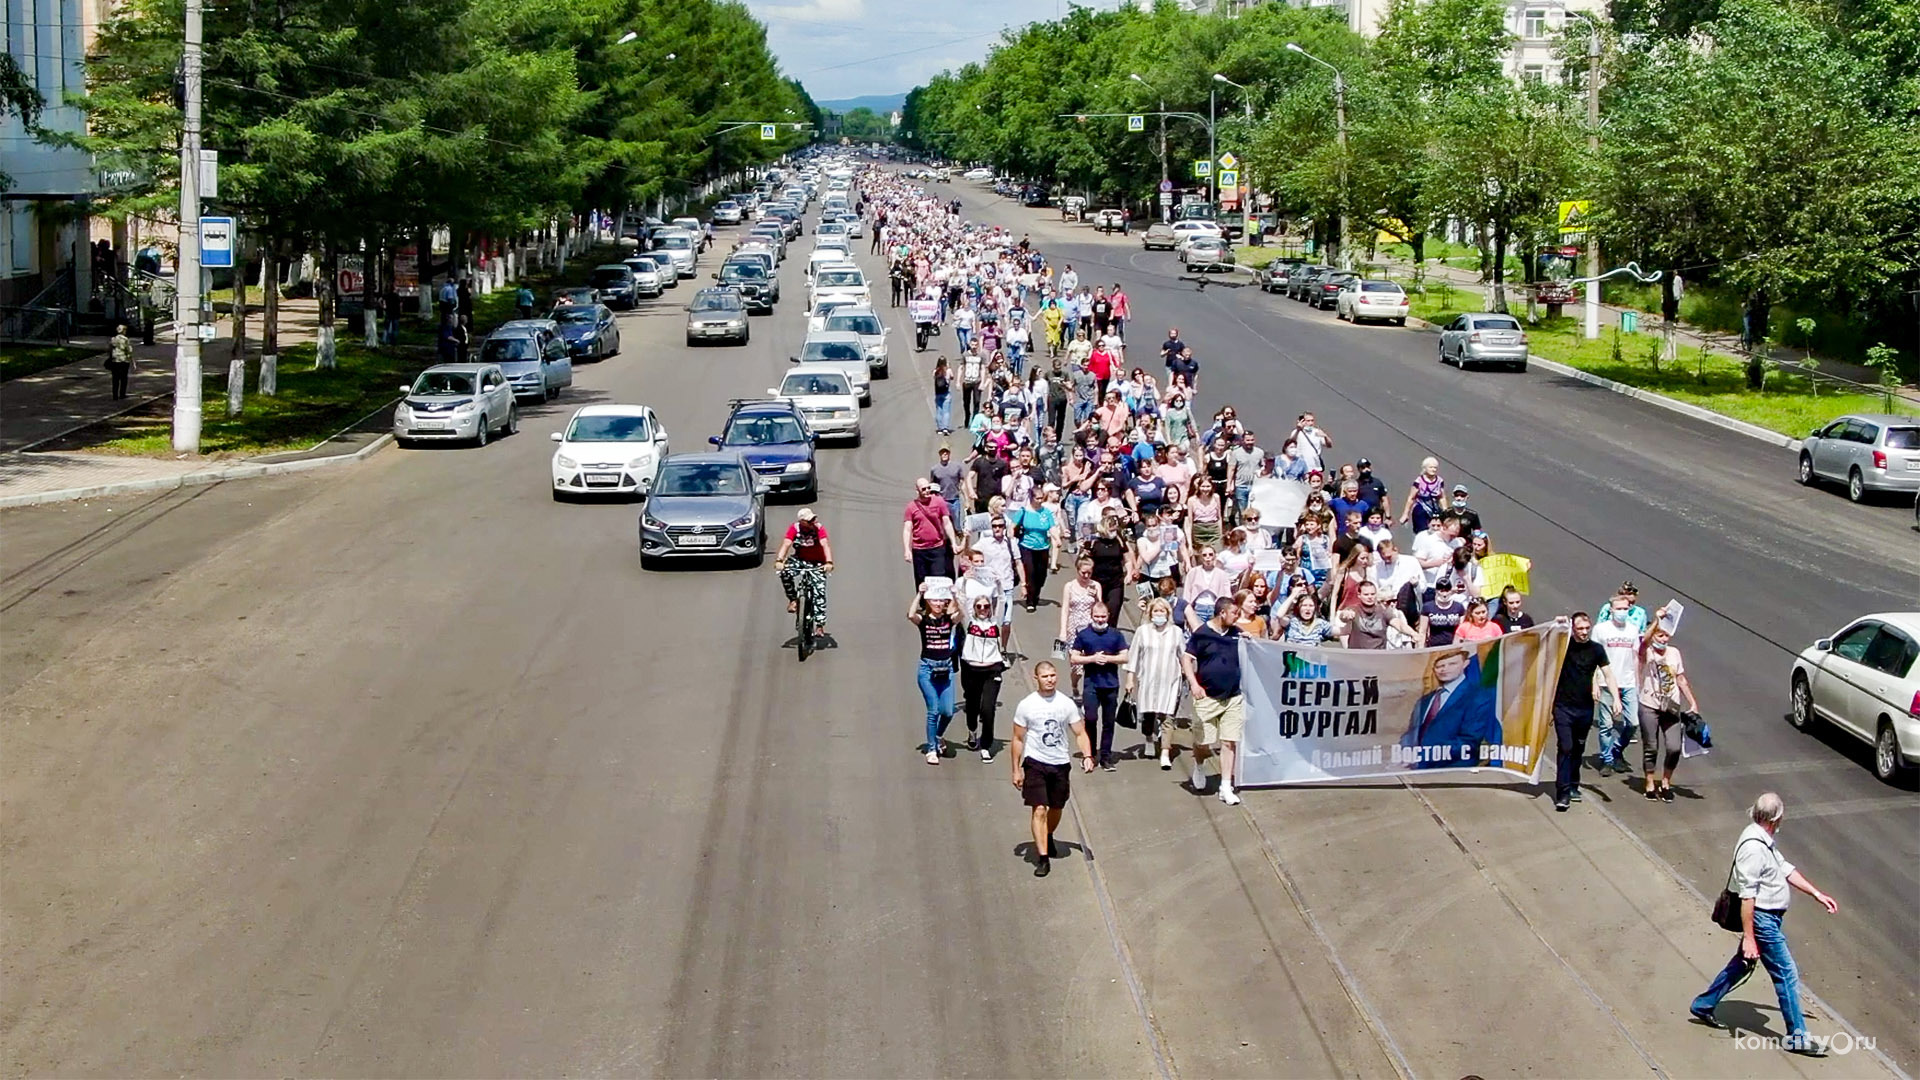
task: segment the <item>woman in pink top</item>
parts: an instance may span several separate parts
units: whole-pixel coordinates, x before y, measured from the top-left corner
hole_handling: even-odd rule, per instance
[[[1455,642],[1467,642],[1489,640],[1502,636],[1503,630],[1501,626],[1489,618],[1489,606],[1484,599],[1476,598],[1469,602],[1466,616],[1456,629]]]
[[[1130,301],[1119,283],[1114,283],[1108,297],[1110,304],[1110,327],[1115,335],[1124,338],[1124,324],[1130,316]]]

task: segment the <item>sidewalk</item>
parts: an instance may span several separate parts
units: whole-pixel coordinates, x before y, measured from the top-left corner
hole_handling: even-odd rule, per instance
[[[111,377],[103,363],[109,340],[105,335],[73,338],[72,345],[100,350],[91,357],[0,384],[0,508],[137,491],[159,491],[254,475],[305,470],[368,454],[386,443],[379,431],[354,431],[304,450],[239,461],[195,457],[163,458],[122,456],[74,451],[33,452],[30,448],[56,442],[63,436],[119,414],[168,402],[173,394],[175,346],[169,339],[134,347],[137,363],[126,400],[111,398]],[[232,339],[232,320],[223,317],[216,326],[225,333],[203,347],[203,394],[209,401],[224,394]],[[317,327],[317,307],[311,299],[282,301],[278,340],[282,346],[313,341]],[[249,318],[249,379],[255,378],[260,347],[258,310]]]
[[[1678,347],[1684,349],[1706,348],[1711,353],[1732,358],[1742,358],[1737,337],[1701,328],[1676,320],[1675,336]],[[1831,358],[1816,358],[1813,371],[1875,389],[1879,387],[1879,372],[1865,366]],[[1438,277],[1455,287],[1482,293],[1490,287],[1477,272],[1430,261],[1426,269],[1429,280]],[[1622,313],[1632,311],[1640,315],[1642,334],[1658,334],[1664,323],[1659,314],[1602,302],[1600,322],[1602,336],[1607,335],[1609,326],[1619,326]],[[1810,355],[1808,350],[1776,345],[1770,353],[1777,364],[1798,370],[1804,369]],[[1410,276],[1415,268],[1411,261],[1384,257],[1371,261],[1372,265],[1388,267],[1398,276]],[[1521,283],[1508,281],[1509,307],[1519,312],[1525,311],[1525,292]],[[1894,395],[1920,406],[1920,388],[1902,385]],[[1565,314],[1577,319],[1582,317],[1583,303],[1577,298],[1575,303],[1565,308]]]
[[[111,377],[104,365],[111,335],[88,335],[71,338],[70,345],[98,350],[94,356],[0,384],[0,453],[21,451],[81,427],[170,395],[174,386],[175,343],[164,335],[152,346],[135,343],[136,368],[130,379],[129,398],[119,401],[111,399]],[[203,395],[223,394],[232,341],[232,320],[224,316],[215,323],[219,336],[202,346]],[[317,333],[317,305],[312,299],[289,299],[281,302],[278,339],[281,347],[313,341]],[[262,319],[255,301],[248,322],[249,379],[256,377]]]

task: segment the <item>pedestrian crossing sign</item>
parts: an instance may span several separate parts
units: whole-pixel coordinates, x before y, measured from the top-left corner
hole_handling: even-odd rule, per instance
[[[1144,115],[1129,115],[1127,119],[1127,128],[1129,132],[1143,132],[1145,129],[1145,119]]]
[[[1212,167],[1213,163],[1209,160],[1201,159],[1193,162],[1193,174],[1196,178],[1203,179],[1209,178],[1212,174]]]
[[[1558,220],[1559,232],[1564,235],[1585,232],[1588,228],[1586,220],[1591,211],[1591,200],[1586,200],[1560,201],[1558,211]]]
[[[1230,168],[1223,168],[1219,175],[1219,184],[1222,188],[1229,189],[1237,188],[1239,184],[1238,170]]]
[[[774,141],[777,137],[777,124],[762,124],[760,127],[760,138],[764,141]]]

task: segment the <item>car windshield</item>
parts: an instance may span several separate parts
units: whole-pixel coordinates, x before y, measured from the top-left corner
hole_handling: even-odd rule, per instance
[[[798,423],[793,417],[784,415],[767,415],[737,418],[729,424],[722,444],[729,446],[757,446],[787,444],[803,442],[805,437]]]
[[[830,314],[824,327],[829,330],[851,332],[865,336],[879,336],[882,332],[882,328],[877,316],[870,314],[837,314]]]
[[[729,311],[740,310],[741,306],[737,297],[730,294],[711,294],[696,297],[691,305],[692,310],[696,312]]]
[[[822,395],[849,395],[851,391],[845,375],[829,373],[808,373],[804,374],[789,374],[781,385],[780,391],[783,396]]]
[[[496,363],[537,360],[540,354],[539,349],[533,339],[525,337],[511,337],[509,338],[489,338],[483,343],[480,358],[483,362]]]
[[[1403,291],[1397,284],[1391,282],[1369,281],[1361,283],[1361,291],[1385,293],[1399,293]]]
[[[865,361],[859,347],[853,344],[844,342],[809,342],[803,347],[802,360],[827,360],[832,361],[855,360]]]
[[[844,224],[837,222],[823,222],[816,230],[817,234],[824,235],[832,235],[844,232],[845,228]]]
[[[650,438],[645,417],[636,415],[586,415],[574,418],[566,435],[566,440],[572,442],[635,442],[646,441]]]
[[[819,275],[819,284],[823,287],[839,287],[858,286],[864,284],[861,273],[857,270],[822,270]]]
[[[726,463],[669,462],[660,469],[652,489],[654,495],[677,496],[744,495],[748,493],[748,482],[743,471],[738,465]]]
[[[412,391],[412,395],[422,397],[468,395],[474,393],[474,375],[463,372],[429,371],[418,377]]]
[[[762,281],[767,276],[762,266],[756,263],[730,263],[723,265],[721,272],[722,280],[728,281],[741,280]]]
[[[691,246],[691,237],[676,234],[663,236],[658,239],[659,246],[671,250],[689,250]]]
[[[628,269],[637,274],[657,273],[657,268],[651,259],[636,259],[628,262]]]
[[[625,268],[617,269],[596,269],[592,274],[590,280],[597,287],[626,283],[630,274]]]
[[[596,318],[595,308],[583,306],[571,305],[556,308],[551,317],[557,322],[565,324],[582,324],[594,322]]]
[[[1887,449],[1910,450],[1920,449],[1920,428],[1912,427],[1891,427],[1886,430],[1885,437],[1885,445]]]
[[[737,208],[737,204],[729,199],[716,204],[715,209],[719,210],[724,209],[728,210]]]

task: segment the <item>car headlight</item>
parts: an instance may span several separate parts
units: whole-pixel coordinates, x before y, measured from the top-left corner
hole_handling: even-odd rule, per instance
[[[788,464],[785,471],[793,473],[804,473],[812,471],[814,466],[812,461],[803,461],[792,462]]]
[[[628,464],[628,469],[640,469],[645,467],[651,463],[651,456],[643,454],[632,459]]]
[[[406,403],[402,402],[396,408],[396,419],[404,421],[411,420],[412,416],[411,410]]]
[[[748,527],[754,523],[756,516],[754,512],[751,511],[746,514],[729,522],[729,528],[734,529],[739,529]]]
[[[577,462],[573,459],[562,454],[556,454],[554,460],[556,465],[562,469],[573,469],[577,467]]]
[[[643,513],[641,520],[641,526],[643,528],[655,531],[664,531],[666,525],[649,513]]]
[[[477,406],[474,402],[468,401],[455,406],[455,414],[466,413],[470,413],[476,410]]]

